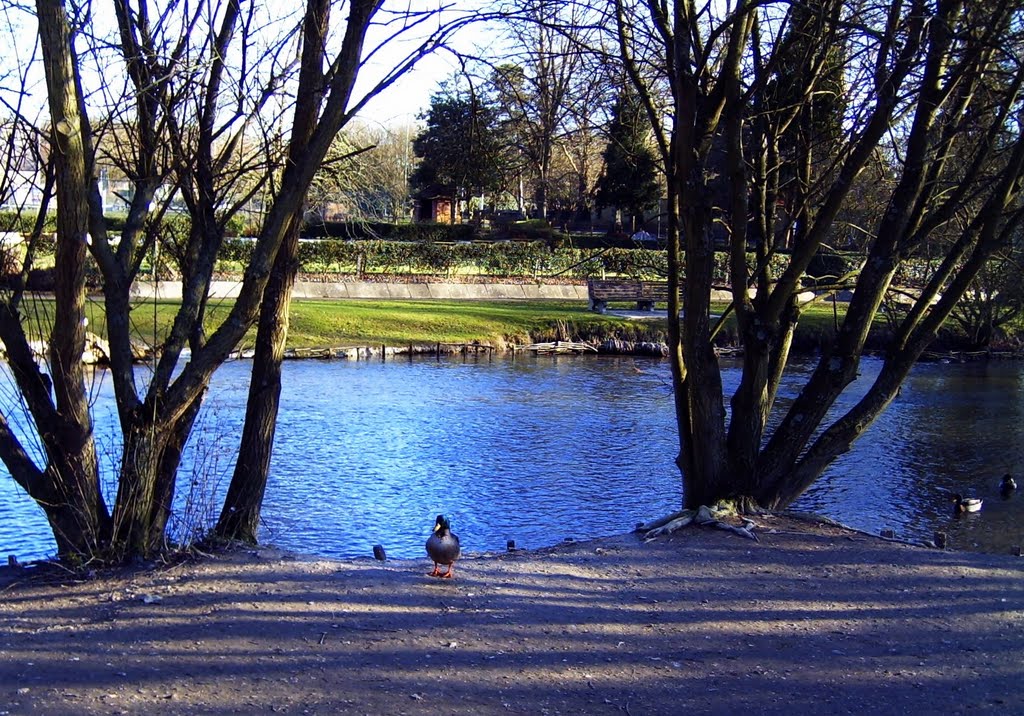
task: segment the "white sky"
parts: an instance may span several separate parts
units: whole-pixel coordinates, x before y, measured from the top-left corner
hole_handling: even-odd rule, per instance
[[[429,107],[431,95],[437,91],[439,83],[447,79],[460,68],[452,52],[443,49],[421,59],[412,70],[373,100],[360,116],[369,121],[387,125],[415,122],[417,116]],[[381,49],[381,53],[361,68],[356,90],[358,95],[389,71],[422,41],[424,34],[416,29],[401,38],[393,39]],[[470,52],[494,35],[483,24],[471,24],[460,29],[447,41],[447,46],[463,52]],[[457,0],[456,4],[465,12],[471,4],[479,4],[478,0]],[[457,19],[460,14],[454,11],[441,14],[446,21]],[[373,28],[363,50],[373,43]],[[438,19],[434,19],[425,29],[436,28]],[[423,6],[423,0],[417,0],[417,4]]]
[[[431,95],[437,90],[438,84],[452,74],[458,66],[449,52],[439,51],[420,60],[415,69],[403,77],[377,97],[360,115],[369,121],[389,124],[411,122],[428,107]],[[29,8],[17,8],[5,5],[0,12],[0,33],[10,43],[0,59],[0,77],[4,78],[0,93],[9,102],[14,100],[18,84],[10,73],[22,65],[33,55],[36,36],[34,13]],[[362,68],[355,97],[361,96],[360,87],[364,90],[399,61],[416,45],[423,33],[413,32],[408,36],[388,44],[377,58]],[[42,111],[45,107],[45,86],[42,80],[41,66],[35,65],[32,69],[30,104]],[[452,41],[468,47],[473,35],[480,35],[479,29],[467,29]],[[94,19],[105,15],[110,11],[106,3],[93,4]],[[413,0],[417,6],[430,8],[431,0]],[[367,37],[367,51],[373,47],[372,38]],[[467,5],[474,0],[458,0],[459,5]]]
[[[418,115],[429,107],[431,95],[437,91],[438,84],[449,76],[456,68],[448,53],[439,53],[420,60],[416,67],[371,101],[359,116],[368,121],[385,125],[399,125],[416,123]],[[366,68],[371,71],[361,78],[362,83],[372,80],[372,68]]]

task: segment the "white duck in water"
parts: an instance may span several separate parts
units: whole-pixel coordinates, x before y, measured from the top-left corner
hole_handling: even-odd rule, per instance
[[[967,512],[976,512],[981,510],[983,502],[982,498],[964,497],[959,494],[954,494],[953,499],[955,512],[959,514]]]

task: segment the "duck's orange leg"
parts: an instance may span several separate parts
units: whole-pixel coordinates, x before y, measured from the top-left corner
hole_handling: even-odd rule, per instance
[[[453,571],[454,563],[448,565],[448,570],[443,574],[439,575],[440,577],[445,578],[453,578]]]
[[[429,576],[442,576],[440,573],[439,569],[440,565],[439,564],[435,562],[433,572],[428,575]]]

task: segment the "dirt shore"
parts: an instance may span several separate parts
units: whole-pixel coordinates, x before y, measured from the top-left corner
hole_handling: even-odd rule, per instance
[[[427,559],[394,562],[332,561],[267,549],[236,550],[149,571],[105,573],[84,581],[52,569],[0,570],[0,714],[226,714],[231,713],[352,714],[655,714],[1024,713],[1024,558],[914,548],[838,528],[777,517],[758,518],[759,543],[716,530],[694,529],[646,543],[627,535],[519,553],[465,556],[452,580],[430,579]]]

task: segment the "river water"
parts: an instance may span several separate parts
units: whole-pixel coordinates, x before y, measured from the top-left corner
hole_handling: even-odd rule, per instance
[[[284,548],[332,557],[368,556],[378,543],[393,557],[420,557],[436,513],[448,514],[467,551],[503,550],[509,538],[524,548],[616,533],[679,508],[682,484],[673,462],[677,444],[667,361],[626,357],[517,357],[385,362],[299,361],[285,363],[285,384],[269,486],[263,512],[262,540]],[[872,532],[892,528],[900,538],[923,540],[942,530],[957,549],[1004,552],[1024,542],[1024,492],[1002,500],[997,485],[1005,472],[1024,478],[1024,366],[1017,361],[957,365],[923,364],[916,367],[897,400],[863,438],[794,505]],[[176,535],[196,534],[216,518],[231,472],[246,399],[249,362],[239,360],[219,370],[186,455],[173,526]],[[51,556],[55,548],[43,515],[5,473],[0,471],[0,555],[15,554],[22,560]],[[97,438],[105,461],[118,452],[109,378],[96,371]],[[982,512],[955,518],[949,496],[953,491],[984,498]],[[794,394],[811,366],[795,365],[787,375],[783,398]],[[868,359],[847,406],[878,370],[878,362]],[[13,400],[8,376],[0,375],[0,402]],[[738,370],[726,367],[726,389],[736,385]]]

